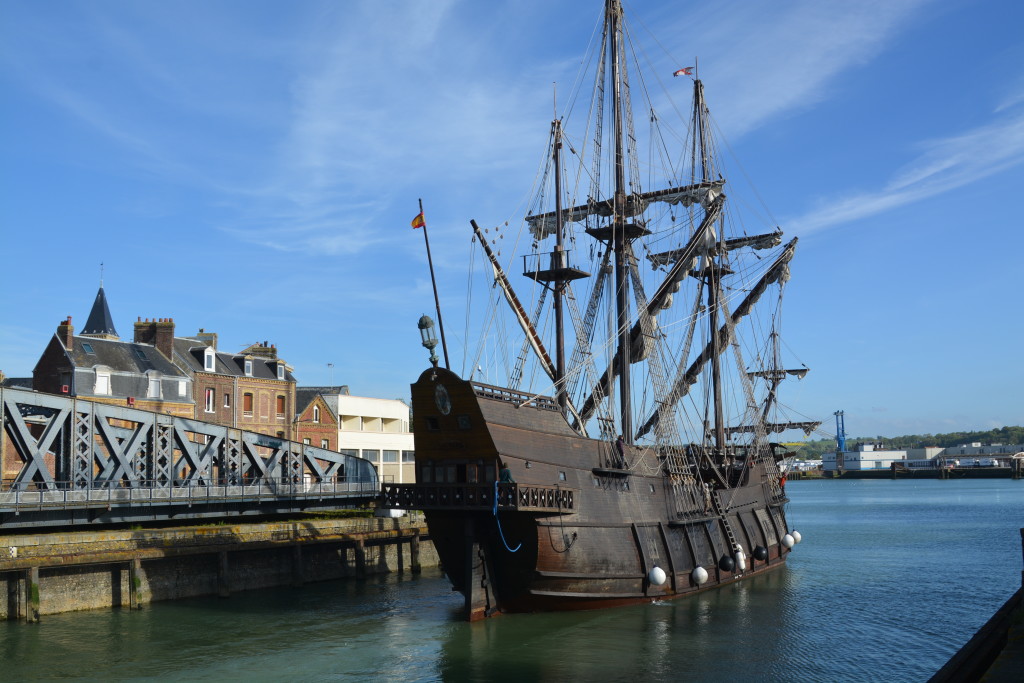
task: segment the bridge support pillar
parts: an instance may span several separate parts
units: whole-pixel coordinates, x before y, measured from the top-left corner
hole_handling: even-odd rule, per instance
[[[410,542],[410,567],[413,574],[418,574],[421,572],[420,557],[420,534],[417,529],[414,533]]]
[[[227,551],[221,551],[218,553],[217,566],[217,593],[219,597],[229,597],[231,592],[230,577],[230,571],[229,560]]]
[[[304,581],[302,550],[301,545],[296,544],[292,546],[292,585],[297,587],[303,585]]]
[[[25,571],[25,619],[27,623],[37,623],[40,619],[40,590],[39,567],[31,567]]]
[[[356,566],[356,578],[365,578],[366,574],[366,558],[364,541],[360,539],[356,541],[354,550]]]
[[[128,570],[129,574],[129,603],[130,609],[140,609],[142,605],[150,602],[150,595],[146,578],[142,565],[141,559],[135,558],[129,562]]]

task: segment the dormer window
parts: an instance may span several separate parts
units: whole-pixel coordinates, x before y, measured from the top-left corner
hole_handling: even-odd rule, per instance
[[[147,395],[148,398],[161,398],[161,377],[159,373],[147,373],[148,380]]]
[[[84,351],[89,354],[95,355],[94,349],[90,343],[83,342],[82,345]]]
[[[250,359],[246,359],[244,362],[244,372],[245,376],[252,376],[253,372],[253,361]]]
[[[278,380],[285,380],[285,367],[283,363],[277,363],[277,376]]]
[[[212,349],[207,348],[204,352],[204,370],[209,372],[213,372],[215,368],[215,355]]]

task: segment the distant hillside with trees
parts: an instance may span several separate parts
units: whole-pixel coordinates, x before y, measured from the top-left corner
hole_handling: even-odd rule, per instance
[[[997,429],[982,431],[954,432],[943,434],[910,435],[894,437],[870,436],[847,437],[847,449],[859,442],[880,443],[887,449],[897,450],[930,446],[949,447],[979,442],[985,445],[994,444],[1024,444],[1024,426],[1005,426]],[[786,444],[792,447],[798,457],[805,459],[819,459],[823,453],[836,450],[836,443],[834,439],[819,439],[803,442]]]

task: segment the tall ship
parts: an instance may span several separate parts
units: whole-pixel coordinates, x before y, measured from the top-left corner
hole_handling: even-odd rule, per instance
[[[820,423],[790,419],[778,396],[787,379],[802,378],[808,368],[784,365],[780,331],[782,299],[797,239],[785,242],[778,227],[747,229],[745,212],[727,203],[727,184],[702,83],[691,66],[649,78],[629,64],[637,53],[619,0],[605,0],[603,21],[581,70],[592,75],[593,89],[570,92],[566,109],[588,114],[571,135],[568,116],[556,118],[521,231],[530,253],[501,262],[500,248],[517,238],[507,226],[484,230],[471,220],[473,247],[487,271],[483,342],[461,375],[438,361],[433,320],[424,315],[419,327],[433,364],[411,385],[417,483],[383,485],[385,507],[423,510],[445,574],[465,598],[465,617],[472,621],[498,613],[602,608],[685,596],[779,568],[801,536],[787,524],[785,482],[779,467],[785,449],[772,436],[791,429],[813,430]],[[670,95],[654,96],[647,87],[665,80],[676,97],[692,98],[692,113],[673,127],[656,114],[656,104],[678,112]],[[522,257],[522,279],[515,289],[508,272]]]

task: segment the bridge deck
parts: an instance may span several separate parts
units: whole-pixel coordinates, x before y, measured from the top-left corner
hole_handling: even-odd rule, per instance
[[[4,427],[0,435],[0,529],[26,526],[69,525],[269,514],[351,507],[375,500],[379,495],[379,481],[372,463],[364,459],[264,435],[185,418],[30,391],[0,388]]]

